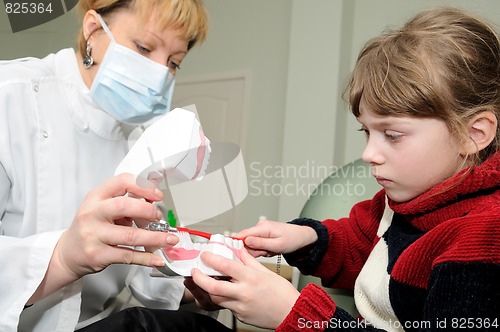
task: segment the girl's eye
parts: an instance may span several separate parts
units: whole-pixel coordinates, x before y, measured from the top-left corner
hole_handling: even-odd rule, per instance
[[[364,128],[361,128],[357,130],[360,132],[364,132],[366,137],[369,137],[370,135],[370,133],[368,129]]]
[[[387,139],[392,142],[396,142],[400,140],[402,136],[402,135],[387,131],[384,132],[384,133]]]

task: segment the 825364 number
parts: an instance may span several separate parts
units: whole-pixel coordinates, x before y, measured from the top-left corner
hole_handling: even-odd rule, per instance
[[[14,2],[16,3],[11,3],[7,2],[5,5],[5,10],[7,14],[33,14],[52,13],[53,9],[51,3],[46,4],[42,3],[38,3],[32,2],[34,3],[26,2],[20,3]]]

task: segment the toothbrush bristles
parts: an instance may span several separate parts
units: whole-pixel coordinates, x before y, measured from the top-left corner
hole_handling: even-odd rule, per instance
[[[206,239],[210,239],[212,235],[211,233],[201,231],[197,230],[189,229],[187,228],[177,227],[177,230],[181,232],[185,232],[195,236],[202,237]]]

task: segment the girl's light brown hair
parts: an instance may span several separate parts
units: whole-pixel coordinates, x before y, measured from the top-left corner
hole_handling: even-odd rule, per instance
[[[498,36],[488,23],[459,9],[446,7],[422,12],[411,19],[400,29],[391,30],[369,41],[362,50],[358,58],[345,92],[345,96],[355,117],[360,115],[359,105],[362,97],[369,108],[379,115],[406,116],[442,119],[456,138],[462,141],[470,139],[467,128],[468,120],[481,111],[492,111],[500,120],[500,45]],[[474,164],[479,164],[498,150],[500,139],[500,130],[497,125],[496,139],[485,149],[470,157]]]
[[[158,18],[158,27],[162,30],[171,27],[179,28],[188,42],[188,49],[205,40],[208,29],[208,15],[202,0],[79,0],[79,9],[84,14],[89,10],[93,9],[103,17],[110,15],[115,11],[119,9],[128,9],[137,14],[141,23],[145,23],[153,17]],[[86,48],[86,41],[83,35],[83,31],[81,29],[78,36],[77,44],[78,50],[84,57]]]

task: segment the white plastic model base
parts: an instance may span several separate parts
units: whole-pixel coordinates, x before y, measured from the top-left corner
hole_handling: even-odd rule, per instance
[[[168,276],[191,276],[191,270],[196,267],[202,272],[211,276],[222,276],[220,273],[205,265],[200,258],[200,254],[206,251],[225,257],[229,259],[241,262],[240,257],[240,251],[243,247],[243,241],[230,238],[220,234],[213,234],[207,243],[193,243],[188,233],[183,232],[175,233],[181,241],[173,247],[158,249],[155,253],[163,257],[166,266],[157,269]]]

